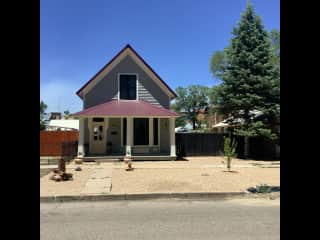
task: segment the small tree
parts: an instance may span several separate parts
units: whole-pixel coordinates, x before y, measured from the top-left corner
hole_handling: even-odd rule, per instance
[[[64,115],[68,116],[70,114],[69,110],[65,110],[64,113]]]
[[[210,89],[208,87],[199,85],[192,85],[187,87],[177,87],[176,89],[177,97],[174,104],[171,108],[177,112],[184,115],[185,119],[189,120],[192,124],[194,130],[200,127],[200,123],[197,119],[198,112],[208,108],[209,104],[209,93]]]
[[[237,145],[237,143],[234,138],[232,141],[230,137],[224,137],[224,156],[227,157],[227,167],[229,172],[231,168],[231,159],[237,157],[236,151]]]
[[[44,119],[46,114],[45,112],[47,108],[47,105],[42,101],[40,101],[40,132],[41,130],[45,130],[45,128],[46,128]]]

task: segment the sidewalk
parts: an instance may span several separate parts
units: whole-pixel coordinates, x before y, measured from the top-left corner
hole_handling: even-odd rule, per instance
[[[146,198],[147,196],[155,198],[161,197],[172,197],[176,196],[184,198],[188,197],[211,196],[235,195],[239,196],[246,195],[246,191],[248,187],[253,187],[259,184],[267,184],[271,186],[280,186],[280,162],[246,161],[235,159],[232,162],[232,168],[233,172],[227,172],[223,157],[200,157],[198,158],[188,158],[188,161],[158,161],[160,162],[137,161],[133,162],[134,171],[125,171],[125,164],[121,162],[86,163],[81,165],[76,165],[72,162],[67,165],[67,172],[72,173],[74,178],[72,181],[60,182],[49,181],[50,173],[40,179],[40,195],[43,200],[48,199],[54,199],[55,197],[67,199],[91,199],[103,198],[126,199],[134,197]],[[74,171],[77,166],[81,167],[83,171]]]

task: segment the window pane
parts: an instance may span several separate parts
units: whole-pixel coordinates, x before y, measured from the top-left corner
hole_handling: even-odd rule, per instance
[[[120,75],[120,99],[133,100],[137,99],[136,98],[136,75]]]
[[[153,121],[153,129],[154,137],[153,141],[154,145],[158,145],[158,118],[154,118]]]
[[[134,121],[134,145],[148,145],[149,143],[149,119],[147,118],[135,118]]]
[[[93,118],[93,122],[104,122],[104,118]]]

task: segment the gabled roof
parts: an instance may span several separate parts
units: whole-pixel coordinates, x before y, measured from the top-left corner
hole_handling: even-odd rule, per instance
[[[130,52],[136,56],[146,67],[154,76],[157,79],[160,86],[162,85],[163,88],[168,91],[169,95],[170,95],[170,99],[174,99],[177,95],[161,78],[145,61],[128,43],[118,54],[114,57],[101,69],[83,86],[75,93],[81,98],[83,98],[83,92],[89,85],[94,83],[94,82],[99,76],[101,74],[110,66],[124,53],[126,53],[126,49],[129,55],[129,51]]]
[[[174,112],[159,106],[156,106],[141,100],[113,100],[91,107],[71,115],[75,117],[98,116],[108,116],[119,117],[124,116],[141,117],[143,116],[148,117],[152,116],[157,117],[179,117],[179,115]]]

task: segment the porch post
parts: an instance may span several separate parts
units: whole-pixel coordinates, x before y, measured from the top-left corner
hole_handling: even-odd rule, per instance
[[[81,117],[79,120],[79,132],[78,149],[78,157],[84,157],[85,154],[84,149],[84,130],[85,132],[84,123],[84,118]]]
[[[170,156],[172,157],[176,157],[176,153],[175,136],[175,118],[169,118],[169,126],[170,142]]]
[[[126,156],[130,157],[131,155],[131,151],[133,135],[133,118],[131,117],[127,117],[127,138],[126,142],[127,140],[126,151]]]

